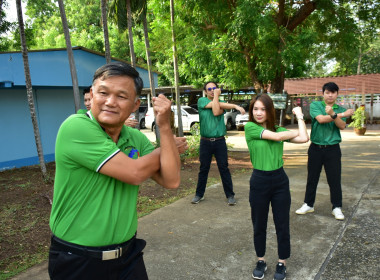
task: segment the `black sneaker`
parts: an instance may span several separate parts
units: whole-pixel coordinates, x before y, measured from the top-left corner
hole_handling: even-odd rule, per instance
[[[196,195],[192,200],[191,203],[193,204],[197,204],[201,201],[204,200],[204,197],[201,197]]]
[[[236,205],[236,201],[234,197],[235,196],[231,196],[227,198],[228,202],[228,206],[229,205],[231,206]]]
[[[286,278],[286,265],[285,267],[284,263],[279,262],[276,267],[276,272],[275,272],[273,280],[285,280]]]
[[[262,279],[264,278],[264,274],[267,269],[267,266],[265,261],[261,260],[259,260],[256,265],[256,267],[253,271],[252,276],[254,279]]]

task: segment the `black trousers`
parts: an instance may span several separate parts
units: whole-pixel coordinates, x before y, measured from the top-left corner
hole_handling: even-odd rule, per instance
[[[341,150],[339,144],[334,145],[325,147],[321,147],[312,143],[308,150],[308,172],[306,189],[304,202],[307,203],[308,206],[313,207],[315,202],[317,186],[319,181],[321,171],[323,165],[325,170],[327,180],[330,190],[330,199],[332,204],[332,208],[338,207],[342,207],[342,199],[341,176]]]
[[[233,191],[233,185],[229,168],[228,167],[228,155],[226,142],[224,138],[214,141],[210,141],[202,139],[200,141],[200,151],[199,155],[200,165],[200,170],[198,176],[198,180],[196,192],[197,196],[203,197],[205,192],[208,176],[212,160],[212,155],[214,155],[217,163],[218,168],[222,181],[224,191],[227,198],[236,194]]]
[[[289,215],[291,200],[289,185],[289,180],[283,168],[272,171],[268,171],[254,170],[250,180],[250,190],[249,199],[251,207],[251,215],[254,233],[254,244],[257,257],[264,257],[266,250],[267,222],[268,220],[269,206],[271,203],[274,222],[276,230],[278,249],[278,253],[279,259],[286,259],[290,257],[290,242]]]
[[[50,279],[59,280],[85,279],[98,280],[147,280],[148,278],[143,258],[143,253],[142,251],[146,244],[145,240],[139,239],[134,239],[127,251],[123,256],[117,259],[109,260],[104,261],[100,259],[87,256],[78,255],[73,253],[57,244],[52,241],[49,253],[49,263],[48,270]]]

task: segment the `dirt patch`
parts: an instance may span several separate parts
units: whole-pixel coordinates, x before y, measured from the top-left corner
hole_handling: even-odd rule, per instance
[[[47,258],[50,241],[49,217],[51,206],[48,200],[52,198],[53,188],[53,180],[46,184],[42,178],[39,166],[0,171],[0,188],[1,192],[0,201],[0,278],[7,278],[16,272],[31,266]],[[194,192],[196,187],[199,168],[199,163],[197,159],[191,160],[187,159],[182,166],[180,187],[175,190],[168,190],[163,188],[150,179],[140,186],[138,211],[140,216],[146,214],[159,207]],[[242,174],[251,170],[251,165],[248,152],[229,152],[229,165],[232,175]],[[215,161],[211,165],[208,183],[220,182],[220,176]],[[50,179],[54,177],[55,163],[48,163],[47,168]],[[146,201],[148,201],[152,208],[147,207]]]

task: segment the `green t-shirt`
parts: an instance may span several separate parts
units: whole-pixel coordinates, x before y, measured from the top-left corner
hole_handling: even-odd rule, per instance
[[[85,109],[79,109],[77,112],[77,114],[86,114],[87,112],[87,110]]]
[[[200,132],[201,136],[209,138],[215,138],[224,136],[226,133],[226,127],[224,121],[224,113],[218,116],[214,116],[211,108],[205,108],[206,105],[212,101],[206,97],[201,97],[198,101],[198,106],[200,125]],[[222,102],[224,101],[219,101]]]
[[[283,156],[283,141],[278,142],[270,140],[262,139],[262,134],[265,129],[261,126],[253,122],[247,122],[245,126],[245,136],[250,155],[250,159],[254,169],[265,171],[271,171],[276,170],[282,167],[284,163],[282,156]],[[276,126],[276,132],[287,131],[285,128]]]
[[[144,134],[137,130],[126,126],[123,127],[117,144],[115,144],[89,112],[87,115],[81,114],[72,115],[63,122],[57,134],[55,155],[56,163],[56,171],[54,189],[54,196],[50,219],[50,227],[54,235],[66,241],[85,246],[103,246],[122,243],[130,239],[137,232],[137,220],[136,205],[139,186],[127,184],[111,177],[99,173],[100,168],[111,158],[121,151],[130,157],[135,159],[153,151],[154,147]]]
[[[335,125],[334,121],[327,123],[320,123],[315,119],[319,115],[327,115],[325,111],[326,105],[324,101],[315,101],[310,104],[311,128],[311,134],[310,139],[312,143],[320,145],[332,145],[337,144],[341,142],[341,138],[340,129]],[[334,103],[333,107],[333,111],[337,113],[342,113],[346,111],[346,109]],[[346,121],[346,118],[342,118],[343,121]]]

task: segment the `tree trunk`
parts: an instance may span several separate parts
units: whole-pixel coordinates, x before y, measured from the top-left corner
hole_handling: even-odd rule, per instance
[[[282,93],[284,88],[284,84],[285,74],[284,66],[282,60],[282,54],[284,46],[284,42],[280,37],[278,44],[278,49],[275,62],[276,64],[276,70],[274,79],[271,81],[271,85],[270,90],[273,93]]]
[[[249,72],[249,76],[251,80],[252,84],[255,89],[256,92],[259,92],[260,89],[263,88],[263,84],[258,81],[256,70],[256,64],[255,57],[251,57],[251,50],[245,45],[240,41],[239,42],[240,46],[243,51],[244,55],[247,65]]]
[[[41,169],[44,180],[47,181],[47,172],[45,163],[44,158],[39,129],[35,108],[34,102],[32,85],[31,81],[30,70],[28,59],[28,53],[26,43],[25,32],[22,13],[21,0],[16,0],[17,11],[19,27],[22,52],[26,85],[28,102],[33,126],[36,145],[38,155]]]
[[[79,91],[77,74],[75,64],[73,52],[71,43],[69,30],[66,16],[64,6],[63,0],[58,0],[62,23],[64,33],[66,42],[68,56],[73,87],[74,96],[75,108],[75,112],[77,112],[80,108],[80,98]]]
[[[359,55],[358,62],[357,71],[357,75],[359,75],[361,71],[361,65],[362,55],[363,57],[361,46],[359,48]]]
[[[174,26],[174,5],[173,0],[170,0],[171,25],[172,29],[173,54],[173,61],[175,80],[175,88],[177,108],[178,122],[178,136],[183,137],[183,128],[182,117],[180,100],[179,79],[178,66],[177,57],[176,42]]]
[[[152,65],[150,53],[150,45],[149,40],[148,25],[146,15],[146,11],[145,9],[143,16],[143,23],[144,35],[146,50],[147,61],[149,78],[150,86],[150,93],[151,97],[155,97],[156,96],[155,91],[154,76],[152,72]],[[158,126],[155,126],[155,129],[156,143],[160,143],[160,134]],[[148,102],[148,107],[150,107],[149,100],[149,98],[147,98]]]
[[[134,50],[133,36],[132,29],[132,17],[131,4],[131,0],[126,0],[127,6],[127,22],[128,30],[129,46],[130,50],[131,62],[132,67],[136,68],[136,58]],[[137,109],[134,113],[135,118],[138,122],[137,126],[134,128],[140,129],[139,114],[139,109]]]
[[[132,29],[132,19],[131,4],[130,0],[126,0],[127,2],[127,19],[128,31],[129,45],[130,49],[131,63],[132,67],[136,68],[136,58],[134,50],[133,36]]]
[[[103,27],[104,38],[105,48],[105,53],[106,63],[110,63],[111,61],[110,47],[109,40],[108,28],[107,19],[107,5],[106,0],[101,0],[101,11]]]
[[[147,62],[149,77],[150,84],[151,96],[154,97],[155,95],[155,91],[154,76],[152,72],[152,65],[150,51],[149,35],[148,30],[148,26],[146,17],[146,13],[143,17],[143,23],[144,35],[146,50]]]

